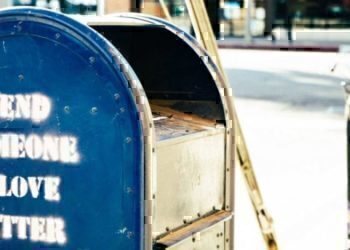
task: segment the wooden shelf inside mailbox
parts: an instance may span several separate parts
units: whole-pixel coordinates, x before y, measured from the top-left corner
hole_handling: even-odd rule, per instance
[[[191,114],[187,114],[165,107],[155,105],[151,105],[157,140],[158,142],[167,140],[179,137],[190,135],[197,133],[208,131],[212,131],[213,132],[219,129],[223,129],[225,127],[221,124],[217,124],[215,120],[205,119],[195,115]]]
[[[184,113],[165,106],[151,105],[157,140],[157,188],[155,194],[156,211],[153,224],[155,237],[165,234],[169,230],[173,230],[182,226],[185,219],[188,223],[205,214],[212,212],[213,208],[221,210],[224,206],[224,187],[225,165],[225,128],[223,124],[219,123],[215,120],[205,119],[193,114]]]
[[[156,241],[155,249],[169,249],[177,245],[182,242],[191,237],[195,237],[195,235],[209,229],[216,225],[216,224],[224,222],[232,218],[232,213],[227,211],[221,210],[222,211],[217,211],[209,215],[204,217],[197,220],[192,223],[188,224],[168,233]],[[215,235],[213,240],[219,240],[215,238],[220,238],[221,234],[219,236]]]

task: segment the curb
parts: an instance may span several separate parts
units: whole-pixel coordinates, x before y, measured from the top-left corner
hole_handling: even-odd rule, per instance
[[[339,52],[339,46],[323,45],[297,45],[289,44],[291,45],[286,44],[286,45],[273,44],[269,45],[255,44],[247,44],[241,43],[243,44],[233,43],[222,43],[218,40],[218,45],[220,49],[239,49],[260,50],[272,50],[287,51],[314,52]]]

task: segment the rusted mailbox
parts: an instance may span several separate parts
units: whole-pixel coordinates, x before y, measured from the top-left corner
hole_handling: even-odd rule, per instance
[[[133,14],[126,14],[78,21],[54,12],[25,8],[0,11],[0,14],[0,192],[0,249],[7,249],[121,249],[135,250],[168,249],[233,249],[233,129],[222,77],[211,59],[193,38],[172,25],[156,18]]]

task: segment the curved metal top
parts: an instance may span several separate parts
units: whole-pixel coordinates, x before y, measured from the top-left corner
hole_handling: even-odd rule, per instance
[[[223,80],[220,72],[210,57],[206,52],[197,42],[193,37],[175,26],[161,19],[146,15],[131,13],[120,13],[98,21],[94,20],[86,22],[92,27],[102,34],[108,39],[121,51],[133,68],[140,79],[147,95],[151,102],[155,100],[182,100],[183,104],[177,103],[175,108],[187,112],[193,112],[198,115],[204,114],[204,117],[225,121],[225,114],[222,92]],[[130,23],[138,22],[137,26],[116,25],[120,20],[127,21],[128,19]],[[195,108],[194,101],[199,103]],[[213,103],[207,106],[202,103]],[[191,106],[190,110],[186,108]]]
[[[0,155],[0,249],[37,249],[41,248],[70,249],[143,249],[143,131],[139,112],[130,83],[138,80],[122,56],[106,39],[90,28],[61,14],[45,10],[29,8],[17,8],[0,11],[0,139],[1,146]]]

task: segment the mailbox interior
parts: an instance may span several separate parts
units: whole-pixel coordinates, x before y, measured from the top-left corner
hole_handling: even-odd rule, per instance
[[[192,48],[179,37],[170,32],[163,25],[93,25],[91,26],[109,40],[121,53],[128,61],[140,80],[151,106],[157,139],[156,146],[157,158],[156,185],[153,220],[153,237],[157,240],[189,223],[224,209],[225,203],[225,123],[223,107],[218,89],[212,75],[206,66],[205,58],[200,58]],[[222,223],[220,227],[224,231]]]
[[[179,37],[170,32],[163,25],[93,25],[92,27],[109,40],[122,54],[130,64],[140,80],[150,102],[164,106],[168,106],[186,113],[190,113],[210,119],[214,119],[220,122],[224,122],[224,112],[222,107],[221,98],[212,75],[208,70],[202,58],[198,57],[194,50]]]

